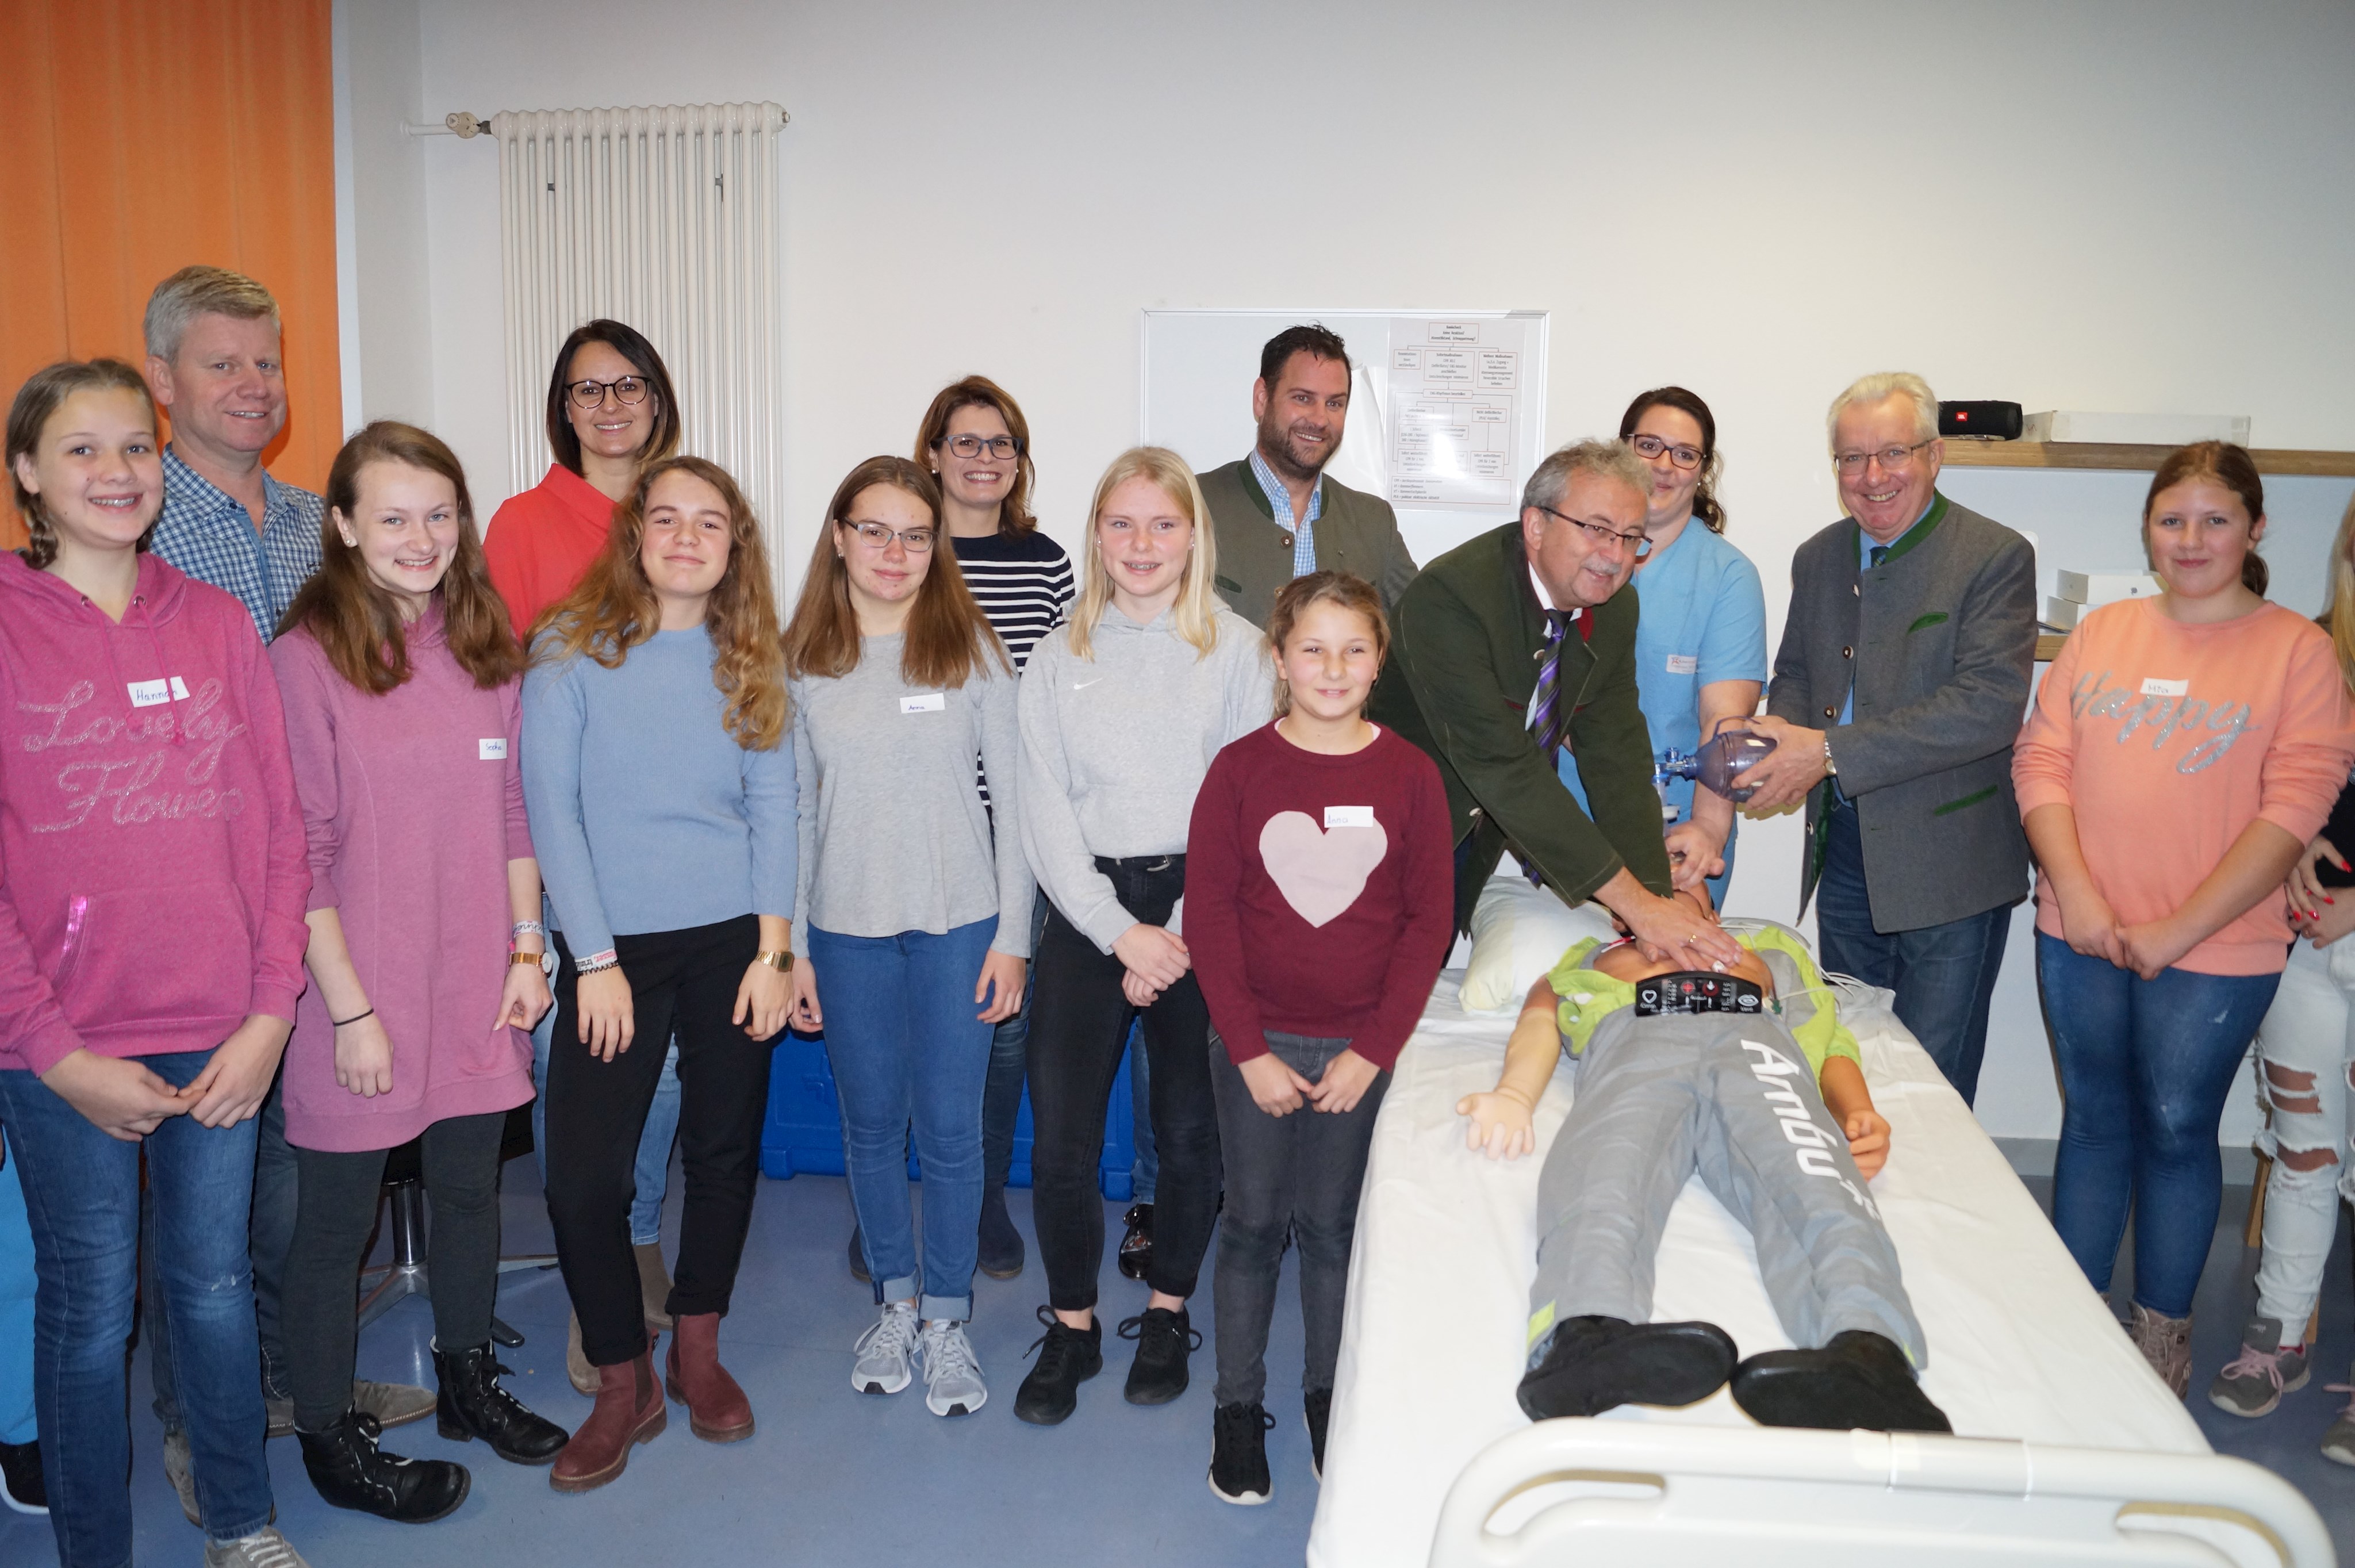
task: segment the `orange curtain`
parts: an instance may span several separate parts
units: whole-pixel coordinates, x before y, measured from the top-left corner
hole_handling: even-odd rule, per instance
[[[318,490],[342,435],[336,304],[330,0],[0,0],[0,399],[10,398],[27,375],[54,359],[107,355],[141,362],[141,318],[154,284],[183,265],[208,261],[252,275],[273,293],[282,314],[290,407],[287,427],[265,459],[279,477]],[[10,508],[0,515],[0,548],[23,541],[22,524]]]

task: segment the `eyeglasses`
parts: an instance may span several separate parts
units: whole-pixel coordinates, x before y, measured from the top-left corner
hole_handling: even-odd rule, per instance
[[[866,547],[878,550],[886,549],[895,537],[910,553],[926,553],[933,549],[938,531],[932,527],[920,527],[895,530],[879,522],[844,520],[841,525],[854,531]]]
[[[1007,461],[1019,455],[1023,444],[1011,435],[985,438],[970,433],[963,433],[934,442],[935,448],[943,445],[955,456],[966,459],[979,457],[986,450],[992,458]]]
[[[1652,542],[1642,531],[1622,532],[1599,524],[1588,523],[1562,513],[1552,507],[1540,505],[1539,509],[1558,519],[1584,530],[1595,544],[1614,543],[1627,549],[1634,558],[1640,560],[1649,555]]]
[[[602,404],[609,389],[618,402],[632,406],[645,400],[648,392],[648,383],[645,379],[635,376],[626,376],[609,382],[585,379],[570,384],[568,389],[574,403],[584,410],[596,408]]]
[[[1883,472],[1899,473],[1910,467],[1915,454],[1937,439],[1933,438],[1909,445],[1893,445],[1870,453],[1846,453],[1837,454],[1834,459],[1836,468],[1842,476],[1854,477],[1861,474],[1870,461],[1877,460]]]
[[[1647,460],[1656,459],[1665,451],[1676,467],[1687,470],[1697,469],[1705,454],[1699,449],[1687,445],[1670,443],[1657,436],[1646,434],[1640,434],[1630,438],[1630,444],[1638,455]]]

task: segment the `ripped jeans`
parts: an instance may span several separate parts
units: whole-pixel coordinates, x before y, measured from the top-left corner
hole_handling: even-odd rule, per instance
[[[2355,1101],[2355,939],[2344,938],[2319,952],[2304,940],[2293,944],[2279,989],[2258,1033],[2260,1093],[2271,1115],[2258,1147],[2274,1159],[2264,1209],[2262,1259],[2257,1275],[2258,1316],[2280,1322],[2285,1345],[2303,1336],[2316,1305],[2338,1225],[2339,1198],[2355,1196],[2355,1174],[2350,1174],[2350,1101]]]

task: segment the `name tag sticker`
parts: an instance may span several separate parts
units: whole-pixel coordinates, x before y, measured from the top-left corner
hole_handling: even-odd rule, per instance
[[[482,739],[478,741],[478,759],[488,761],[505,761],[508,754],[508,741],[504,737]]]
[[[904,714],[945,711],[945,695],[942,692],[932,692],[901,697],[900,700],[900,711]]]
[[[1374,809],[1369,805],[1328,805],[1324,812],[1324,826],[1327,830],[1337,827],[1370,827],[1376,826]]]
[[[1667,672],[1672,675],[1690,675],[1697,672],[1699,656],[1689,655],[1668,655],[1666,660]]]
[[[129,682],[127,688],[130,701],[135,709],[163,704],[176,699],[186,701],[189,694],[183,679],[176,676],[165,679]]]
[[[2188,694],[2189,679],[2169,680],[2148,677],[2142,683],[2140,688],[2141,695],[2180,698]]]

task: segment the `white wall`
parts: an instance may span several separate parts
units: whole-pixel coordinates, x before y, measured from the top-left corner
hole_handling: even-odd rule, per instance
[[[2011,397],[2031,407],[2249,412],[2259,445],[2355,447],[2355,105],[2343,90],[2355,53],[2355,11],[2332,0],[2222,6],[2162,0],[2072,5],[1686,4],[1025,5],[994,12],[932,0],[842,5],[747,0],[421,0],[422,120],[468,111],[773,99],[783,103],[789,493],[781,549],[797,563],[837,476],[868,453],[905,449],[928,395],[958,373],[986,371],[1022,399],[1036,434],[1045,526],[1070,544],[1094,472],[1136,432],[1137,312],[1143,305],[1542,308],[1552,312],[1551,435],[1606,430],[1634,390],[1669,379],[1699,389],[1719,412],[1733,537],[1762,566],[1777,636],[1791,549],[1836,514],[1820,421],[1830,395],[1861,371],[1911,367],[1950,397]],[[505,471],[496,159],[487,141],[421,143],[429,294],[387,289],[362,308],[431,382],[435,425],[466,457],[486,507]],[[1952,494],[2044,530],[2083,529],[2079,558],[2131,559],[2136,481],[1955,473]],[[1982,1115],[1999,1135],[2051,1136],[2058,1115],[2023,929],[2008,958]],[[1795,901],[1798,833],[1787,819],[1746,829],[1734,908],[1788,917]],[[2316,561],[2346,488],[2308,485],[2275,561]],[[2311,601],[2312,573],[2286,570],[2290,603]]]
[[[421,351],[421,325],[429,316],[433,274],[428,261],[425,168],[420,143],[402,129],[403,121],[422,121],[424,62],[418,0],[335,0],[334,16],[338,122],[339,309],[342,314],[346,426],[352,430],[372,419],[395,418],[433,425],[437,421],[431,356]]]

